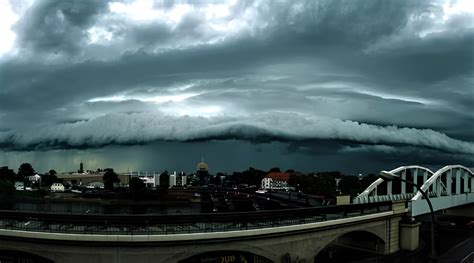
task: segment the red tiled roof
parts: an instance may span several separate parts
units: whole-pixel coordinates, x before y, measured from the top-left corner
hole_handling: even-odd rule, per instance
[[[288,181],[291,175],[290,173],[278,172],[271,172],[267,174],[265,178],[270,178],[277,181]]]

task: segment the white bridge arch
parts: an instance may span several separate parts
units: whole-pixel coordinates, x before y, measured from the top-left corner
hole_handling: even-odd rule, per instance
[[[449,165],[442,168],[433,173],[430,169],[415,164],[410,166],[402,166],[388,172],[407,180],[408,180],[420,186],[429,196],[435,211],[470,203],[474,203],[474,173],[467,167],[460,165]],[[423,198],[421,192],[417,191],[416,187],[410,186],[401,181],[391,181],[387,182],[379,178],[360,194],[353,199],[354,203],[364,203],[394,200],[410,200],[409,205],[410,211],[412,216],[428,213],[430,208],[427,203]],[[394,184],[397,184],[398,188],[394,188]]]

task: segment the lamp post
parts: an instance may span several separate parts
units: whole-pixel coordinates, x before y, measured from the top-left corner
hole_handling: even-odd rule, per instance
[[[417,188],[417,189],[423,196],[427,202],[430,210],[431,220],[430,231],[431,237],[431,246],[430,261],[433,262],[437,262],[437,256],[435,248],[434,235],[434,227],[435,219],[434,210],[431,202],[428,196],[425,191],[421,189],[418,185],[410,181],[397,176],[395,174],[385,171],[381,171],[380,174],[380,178],[381,178],[386,181],[399,180]]]

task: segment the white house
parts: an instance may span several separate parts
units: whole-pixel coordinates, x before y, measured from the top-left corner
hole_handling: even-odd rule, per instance
[[[29,178],[27,179],[32,182],[37,182],[41,180],[41,176],[37,174],[36,174],[32,176],[27,177]]]
[[[51,192],[64,192],[65,188],[63,184],[61,183],[53,183],[51,187]]]
[[[261,184],[261,189],[271,189],[273,181],[273,179],[271,178],[263,178]]]
[[[289,173],[275,172],[271,172],[261,180],[261,188],[264,189],[288,189],[288,182],[291,176],[293,176]]]

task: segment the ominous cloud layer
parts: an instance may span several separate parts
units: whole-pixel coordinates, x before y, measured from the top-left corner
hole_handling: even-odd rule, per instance
[[[314,141],[338,141],[345,146],[335,147],[341,158],[357,152],[372,158],[385,158],[376,156],[412,156],[414,162],[424,160],[420,151],[436,157],[428,162],[457,161],[472,164],[474,151],[474,4],[470,0],[449,1],[343,1],[148,1],[15,1],[1,0],[0,5],[0,37],[3,43],[0,47],[0,146],[3,152],[79,148],[97,148],[112,144],[128,145],[153,143],[157,141],[197,141],[234,139],[259,143],[279,141],[290,146],[294,143],[308,143],[307,148],[294,148],[313,156]]]

